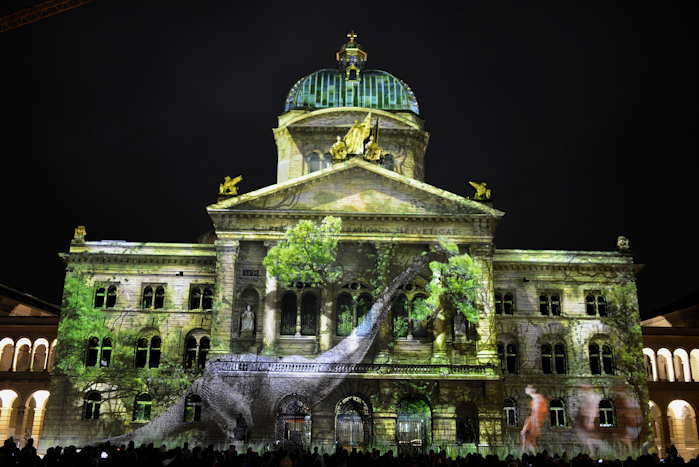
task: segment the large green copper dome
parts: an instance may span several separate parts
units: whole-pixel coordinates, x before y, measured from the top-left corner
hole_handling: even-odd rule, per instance
[[[296,109],[317,109],[339,107],[364,107],[392,111],[409,111],[419,115],[419,109],[416,97],[408,85],[401,80],[387,72],[379,70],[362,70],[359,79],[350,80],[343,71],[336,69],[322,69],[306,76],[297,81],[288,94],[285,104],[285,111]]]
[[[357,36],[353,31],[346,35],[349,39],[336,54],[338,69],[321,69],[302,78],[292,87],[286,99],[284,111],[299,109],[307,110],[340,107],[364,107],[390,111],[408,111],[419,115],[419,109],[416,97],[407,84],[389,73],[379,70],[364,70],[368,54],[356,40]]]

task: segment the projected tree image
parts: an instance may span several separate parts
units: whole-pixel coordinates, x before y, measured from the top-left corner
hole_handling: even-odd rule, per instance
[[[312,359],[295,356],[273,358],[249,354],[220,356],[208,362],[202,376],[195,380],[185,396],[154,420],[130,434],[114,439],[158,440],[172,439],[189,432],[193,440],[199,437],[232,439],[240,436],[241,427],[253,428],[261,418],[282,417],[287,432],[293,432],[293,439],[301,440],[308,435],[304,412],[324,398],[341,383],[343,373],[352,373],[352,367],[363,361],[390,309],[391,301],[401,286],[409,282],[422,270],[429,266],[436,278],[430,282],[430,291],[444,297],[440,300],[425,300],[417,313],[427,313],[429,322],[447,311],[443,307],[451,307],[471,321],[478,320],[475,294],[479,270],[466,254],[461,254],[454,245],[443,243],[422,252],[381,290],[365,318],[336,346]],[[325,286],[341,278],[341,266],[335,261],[342,224],[340,219],[327,217],[319,224],[304,220],[288,229],[285,238],[270,250],[264,261],[270,272],[285,282],[303,281]],[[187,405],[193,394],[202,399],[198,423],[192,423],[184,414],[192,410]],[[274,413],[276,402],[288,394],[298,394],[293,405],[284,405],[279,414]],[[271,370],[288,377],[270,381],[266,372]],[[145,387],[146,381],[138,381]]]

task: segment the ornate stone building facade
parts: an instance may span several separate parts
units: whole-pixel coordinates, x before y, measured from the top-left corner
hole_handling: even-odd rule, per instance
[[[539,446],[559,450],[581,446],[574,422],[580,385],[588,383],[599,399],[613,405],[612,387],[623,382],[609,364],[608,325],[603,322],[606,287],[634,280],[635,267],[628,251],[602,252],[498,250],[494,243],[496,226],[504,213],[493,208],[486,194],[472,199],[423,183],[428,138],[415,96],[405,83],[385,71],[365,69],[366,53],[353,37],[338,51],[338,69],[317,70],[293,85],[274,133],[278,153],[277,184],[243,194],[229,179],[218,202],[207,208],[215,230],[198,244],[175,244],[87,241],[79,231],[65,256],[70,276],[77,267],[88,271],[96,305],[113,324],[139,332],[136,346],[112,350],[134,356],[134,365],[147,372],[154,354],[175,356],[188,369],[210,362],[225,363],[231,354],[312,357],[333,348],[359,323],[373,301],[367,272],[374,269],[377,245],[395,245],[393,273],[443,238],[455,243],[481,266],[479,324],[469,326],[461,316],[441,315],[429,323],[410,319],[411,304],[424,296],[429,269],[402,287],[372,348],[363,361],[317,365],[271,364],[252,361],[236,366],[237,374],[264,375],[265,385],[296,378],[341,378],[341,382],[323,400],[293,387],[275,402],[269,416],[250,428],[239,426],[214,439],[226,444],[235,438],[258,443],[301,442],[307,445],[406,448],[442,446],[452,449],[485,449],[518,443],[531,398],[524,389],[531,384],[550,401],[550,416],[545,414]],[[321,289],[305,283],[283,284],[266,272],[262,262],[270,246],[283,237],[286,228],[304,218],[319,221],[330,214],[343,220],[339,258],[345,274],[338,285]],[[54,383],[45,438],[47,445],[80,443],[136,428],[163,409],[152,393],[121,401],[125,422],[119,426],[94,412],[100,401],[100,387],[79,392],[65,376]],[[194,422],[208,408],[194,393],[185,396],[182,418]],[[614,425],[613,415],[603,420],[605,427]],[[96,336],[92,349],[109,336]]]
[[[699,408],[699,323],[697,319],[698,307],[695,295],[689,303],[684,301],[670,307],[660,315],[643,321],[644,348],[643,350],[648,382],[650,403],[650,414],[658,453],[667,454],[669,447],[674,444],[679,454],[687,460],[695,457],[699,452],[699,441],[696,412]]]
[[[45,411],[50,392],[50,374],[53,367],[59,311],[58,307],[30,295],[0,284],[0,439],[12,437],[21,444],[31,437],[37,441],[41,439]]]

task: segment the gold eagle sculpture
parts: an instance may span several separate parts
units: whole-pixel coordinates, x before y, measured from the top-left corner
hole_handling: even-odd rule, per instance
[[[238,194],[238,190],[237,185],[243,178],[242,176],[238,176],[233,178],[226,176],[223,183],[219,185],[219,195],[228,196],[233,196]]]
[[[490,200],[491,196],[491,189],[487,188],[487,183],[483,182],[479,183],[471,181],[467,181],[476,191],[474,198],[476,200]]]

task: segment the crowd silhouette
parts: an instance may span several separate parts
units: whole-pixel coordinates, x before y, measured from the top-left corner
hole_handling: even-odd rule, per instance
[[[661,458],[656,454],[647,454],[634,458],[629,457],[624,460],[594,459],[583,453],[570,457],[566,453],[550,455],[545,450],[535,454],[522,454],[520,458],[512,455],[501,458],[496,455],[485,455],[474,453],[450,459],[445,452],[430,451],[424,454],[396,455],[392,450],[381,454],[378,450],[364,451],[337,449],[333,454],[319,453],[317,447],[312,450],[292,450],[280,449],[259,453],[250,448],[245,451],[239,451],[232,445],[226,450],[217,450],[211,445],[205,448],[197,446],[191,449],[187,443],[177,448],[156,447],[152,444],[136,446],[132,442],[128,445],[115,446],[108,443],[96,446],[89,446],[79,449],[74,446],[49,448],[42,459],[38,454],[31,438],[21,450],[11,437],[0,448],[0,467],[143,467],[147,466],[188,467],[429,467],[437,466],[454,467],[657,467],[684,465],[699,467],[699,459],[686,460],[677,455],[677,450],[672,446],[667,457]]]

